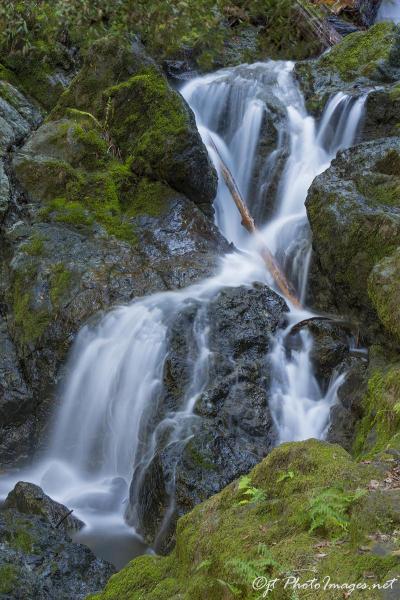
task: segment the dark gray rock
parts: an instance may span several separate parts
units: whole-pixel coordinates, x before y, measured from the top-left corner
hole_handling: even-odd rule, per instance
[[[269,371],[267,356],[272,334],[283,321],[287,308],[283,300],[266,286],[256,284],[252,287],[227,288],[221,291],[206,305],[191,301],[169,326],[168,354],[164,369],[164,389],[159,411],[155,416],[151,427],[165,419],[157,431],[155,452],[145,459],[133,478],[128,516],[137,518],[147,541],[155,541],[159,551],[165,551],[169,546],[177,517],[190,510],[193,506],[219,491],[232,480],[246,472],[265,456],[276,440],[276,434],[268,406],[268,389]],[[176,441],[175,430],[170,417],[181,412],[194,395],[195,401],[194,414],[180,421],[181,432],[187,432],[187,441]],[[199,362],[200,350],[203,346],[199,333],[205,331],[207,335],[208,356],[206,364]]]
[[[102,589],[114,570],[110,564],[96,558],[86,546],[73,543],[66,533],[60,529],[55,529],[44,517],[23,514],[13,509],[0,510],[0,592],[3,598],[11,600],[25,600],[30,597],[40,600],[76,600],[83,600],[87,595]]]
[[[337,308],[341,314],[351,314],[356,320],[363,319],[363,335],[379,334],[379,322],[368,291],[368,279],[374,266],[386,256],[390,255],[400,243],[400,207],[398,202],[400,154],[400,138],[393,137],[364,143],[338,155],[328,170],[316,178],[308,194],[306,205],[313,236],[313,246],[322,274],[329,282]],[[314,276],[311,282],[314,286],[317,282]]]
[[[399,135],[400,95],[400,83],[390,85],[380,86],[369,93],[365,104],[365,114],[363,122],[362,135],[362,140],[368,140]]]
[[[46,494],[43,491],[38,485],[22,481],[17,483],[12,491],[10,491],[4,503],[4,509],[14,509],[21,513],[31,515],[38,515],[44,517],[53,527],[68,531],[69,530],[79,530],[85,525],[81,520],[72,515],[67,507],[55,501]]]

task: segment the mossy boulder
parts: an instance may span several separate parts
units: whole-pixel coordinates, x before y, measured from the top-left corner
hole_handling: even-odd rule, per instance
[[[381,322],[387,331],[400,341],[400,248],[391,255],[386,257],[376,264],[371,273],[368,280],[368,294]],[[400,186],[398,192],[400,199]]]
[[[364,397],[362,405],[363,409],[363,414],[356,430],[357,434],[354,446],[354,452],[359,456],[372,457],[378,453],[400,455],[400,365],[396,363],[390,363],[385,356],[385,361],[373,359],[371,361],[367,392]]]
[[[175,189],[183,193],[209,214],[216,191],[217,179],[206,150],[197,131],[193,114],[180,95],[170,87],[163,74],[138,43],[127,38],[111,36],[96,42],[89,52],[82,69],[51,114],[53,119],[63,116],[71,108],[89,112],[101,123],[110,145],[116,154],[127,160],[133,173],[168,183]]]
[[[397,81],[400,77],[400,27],[390,23],[386,22],[377,24],[366,31],[356,32],[347,36],[327,53],[322,55],[318,60],[305,63],[299,63],[296,68],[297,73],[305,93],[309,109],[313,112],[319,114],[322,110],[329,96],[340,91],[359,94],[360,88]]]
[[[313,440],[304,442],[285,444],[276,449],[245,478],[231,484],[219,494],[202,503],[178,522],[176,547],[168,557],[145,556],[134,560],[119,573],[113,576],[102,593],[94,596],[90,600],[109,600],[126,597],[132,600],[169,600],[175,598],[203,600],[232,598],[257,599],[266,588],[253,589],[253,581],[265,586],[267,580],[277,579],[275,587],[267,596],[279,600],[291,599],[295,590],[298,598],[307,598],[311,590],[294,588],[285,582],[290,577],[304,583],[313,577],[321,586],[312,591],[316,599],[338,599],[338,589],[323,589],[324,578],[329,577],[337,584],[352,583],[369,585],[368,599],[384,599],[385,590],[373,589],[372,584],[384,584],[388,579],[397,577],[400,565],[398,556],[399,490],[369,490],[370,480],[381,481],[384,472],[370,465],[355,463],[341,447]],[[360,591],[354,591],[354,597],[364,597]],[[380,539],[385,539],[384,552],[380,546]]]
[[[400,181],[398,168],[400,159],[400,138],[390,138],[362,144],[339,154],[327,171],[316,178],[308,194],[306,205],[313,236],[313,245],[322,273],[330,283],[336,297],[336,306],[343,312],[349,312],[356,316],[363,315],[372,329],[377,326],[376,302],[371,300],[374,276],[371,280],[371,294],[368,293],[368,279],[375,265],[394,252],[400,244],[400,208],[399,201]],[[397,285],[395,275],[392,282],[394,291]]]
[[[361,134],[362,138],[366,140],[373,139],[381,137],[396,136],[400,135],[400,84],[396,83],[377,87],[368,94],[365,105],[365,112]]]

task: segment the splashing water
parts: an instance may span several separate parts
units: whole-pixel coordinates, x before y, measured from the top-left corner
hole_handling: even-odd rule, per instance
[[[381,4],[377,13],[376,22],[388,21],[392,21],[397,24],[400,23],[400,0],[382,0]]]
[[[94,328],[84,327],[78,335],[68,365],[68,373],[62,390],[60,407],[55,415],[51,439],[45,457],[31,469],[3,479],[0,492],[5,494],[16,481],[23,479],[40,484],[50,496],[72,508],[87,525],[77,538],[120,567],[134,555],[145,551],[145,546],[124,519],[129,482],[134,478],[132,515],[134,520],[136,492],[161,436],[167,436],[167,443],[185,442],[192,433],[195,403],[208,382],[207,322],[201,309],[193,325],[197,345],[191,378],[179,408],[155,422],[160,396],[164,363],[166,358],[168,326],[189,303],[195,301],[204,305],[221,289],[261,281],[275,286],[257,252],[257,242],[245,233],[221,176],[215,205],[217,223],[224,235],[243,251],[222,257],[220,271],[213,277],[183,290],[154,294],[112,311]],[[181,92],[194,111],[199,130],[212,158],[216,160],[215,152],[210,145],[210,135],[232,173],[249,207],[255,213],[279,174],[278,159],[286,149],[288,157],[281,173],[272,217],[261,231],[262,239],[278,258],[303,298],[306,294],[311,245],[304,204],[308,189],[316,175],[326,169],[338,150],[349,147],[354,141],[363,111],[364,99],[338,94],[328,103],[319,127],[306,112],[303,99],[292,75],[293,62],[268,62],[228,69],[188,82]],[[270,407],[281,441],[323,437],[327,429],[330,411],[344,375],[334,376],[327,392],[323,394],[314,376],[310,356],[313,340],[304,330],[301,334],[301,347],[287,356],[285,339],[293,323],[309,317],[311,313],[291,309],[288,328],[277,332],[270,357],[272,372]],[[279,131],[275,147],[260,164],[259,147],[265,121],[278,115],[277,127]],[[173,484],[169,491],[173,502]]]

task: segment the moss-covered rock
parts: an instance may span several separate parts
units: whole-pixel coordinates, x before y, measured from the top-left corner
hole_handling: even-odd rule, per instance
[[[362,144],[340,154],[327,171],[316,178],[310,190],[306,204],[313,235],[313,245],[323,272],[333,287],[339,309],[366,316],[371,327],[378,321],[375,310],[380,292],[376,292],[376,300],[371,301],[375,287],[373,274],[368,294],[368,279],[373,268],[386,257],[392,254],[400,244],[400,211],[399,198],[400,182],[397,167],[400,156],[400,138],[390,138]],[[392,281],[394,292],[397,284],[395,275]]]
[[[38,515],[42,517],[54,527],[60,528],[63,530],[77,530],[83,527],[84,523],[73,515],[68,515],[69,511],[67,507],[55,501],[43,492],[41,488],[35,484],[24,482],[18,482],[13,489],[8,495],[3,505],[5,509],[14,509],[23,514],[34,515]]]
[[[0,510],[0,596],[9,600],[18,600],[22,598],[56,598],[62,600],[67,600],[72,597],[77,600],[81,600],[104,585],[107,579],[114,571],[111,565],[95,557],[87,547],[72,542],[66,532],[53,526],[45,519],[36,515],[22,513],[10,508]]]
[[[386,22],[377,24],[366,31],[353,33],[345,38],[328,52],[315,61],[299,64],[296,68],[300,81],[305,93],[309,109],[313,112],[319,114],[331,94],[339,92],[360,93],[358,88],[397,81],[400,77],[399,59],[400,51],[400,27],[390,23]]]
[[[338,589],[323,589],[323,578],[328,577],[335,583],[371,583],[368,596],[371,600],[383,597],[383,591],[372,590],[372,584],[385,583],[393,569],[398,572],[398,556],[399,540],[396,528],[400,518],[398,506],[400,491],[368,491],[370,479],[379,480],[382,476],[373,466],[355,463],[341,447],[312,440],[305,442],[286,444],[276,449],[246,477],[232,484],[181,519],[178,524],[176,549],[166,558],[147,556],[136,559],[111,579],[102,593],[92,597],[101,600],[128,598],[132,600],[169,600],[173,598],[216,599],[234,598],[257,599],[266,588],[255,591],[251,585],[258,576],[260,585],[268,579],[279,579],[268,597],[279,600],[308,597],[310,590],[293,589],[286,581],[288,577],[298,578],[302,584],[313,578],[322,586],[313,590],[313,598],[339,599]],[[381,553],[377,548],[382,533],[391,543],[391,549]],[[354,597],[363,595],[355,590]],[[366,580],[365,572],[371,577]]]
[[[368,294],[377,313],[380,320],[385,328],[389,332],[400,341],[400,248],[398,250],[375,265],[368,279]],[[400,187],[397,187],[396,200],[399,201],[400,197]]]
[[[400,414],[400,364],[394,364],[374,365],[374,361],[372,361],[368,383],[368,389],[363,401],[363,417],[357,427],[357,436],[355,442],[354,450],[357,455],[367,456],[371,457],[380,452],[386,452],[394,450],[399,454]]]
[[[193,114],[180,95],[170,87],[165,77],[139,44],[127,38],[111,36],[97,41],[89,52],[82,69],[68,90],[62,97],[51,115],[53,119],[65,116],[71,109],[90,112],[101,126],[113,152],[129,163],[131,170],[138,175],[169,183],[173,188],[183,193],[209,213],[216,190],[216,175],[196,128]]]

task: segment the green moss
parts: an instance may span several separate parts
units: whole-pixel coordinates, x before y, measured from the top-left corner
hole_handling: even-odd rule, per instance
[[[372,374],[368,382],[368,391],[363,401],[363,409],[364,415],[357,427],[357,432],[354,450],[357,455],[372,456],[386,448],[392,437],[400,432],[400,366],[396,365],[386,370],[378,370]]]
[[[172,190],[167,186],[160,182],[152,181],[146,178],[142,178],[139,182],[134,196],[126,210],[126,214],[131,217],[134,217],[142,215],[147,215],[156,217],[164,213],[168,205],[168,198],[172,195]]]
[[[68,162],[60,160],[49,159],[21,157],[18,161],[15,168],[16,173],[24,188],[34,200],[50,201],[59,196],[62,196],[69,187],[79,185],[82,181],[81,175],[78,170],[73,168]]]
[[[0,594],[10,594],[14,591],[19,575],[19,568],[14,565],[8,564],[4,564],[0,566]]]
[[[12,296],[13,300],[13,312],[14,322],[19,340],[23,344],[28,344],[33,342],[40,338],[50,321],[50,315],[47,310],[33,306],[31,293],[29,289],[32,284],[32,274],[26,270],[23,272],[17,272],[14,279]]]
[[[393,177],[383,174],[371,173],[369,174],[365,174],[356,180],[357,189],[370,201],[377,205],[392,206],[400,206],[400,177]]]
[[[380,62],[389,59],[391,49],[396,38],[396,30],[394,25],[390,23],[379,23],[365,32],[356,32],[345,37],[341,43],[336,46],[327,54],[320,59],[319,65],[324,68],[328,68],[338,72],[343,80],[347,81],[351,80],[360,75],[368,77],[373,76]]]
[[[140,74],[134,76],[121,84],[110,87],[104,92],[104,96],[111,99],[110,127],[111,135],[122,152],[133,157],[133,168],[138,172],[148,174],[160,171],[166,161],[171,161],[173,156],[187,142],[188,116],[184,110],[180,99],[169,87],[166,81],[154,67]]]
[[[19,550],[25,554],[29,554],[32,552],[33,544],[33,540],[31,535],[26,529],[26,527],[17,526],[12,533],[12,535],[9,541],[9,545],[15,549]]]
[[[94,222],[94,218],[86,208],[78,201],[70,201],[65,198],[60,197],[53,200],[44,208],[40,210],[40,214],[41,218],[52,220],[56,222],[65,223],[80,228],[90,227]]]
[[[391,100],[396,101],[400,99],[400,83],[399,83],[395,85],[394,85],[390,91],[389,95],[390,95]]]
[[[34,234],[30,237],[29,241],[24,244],[21,248],[25,253],[31,256],[39,256],[43,255],[45,238],[38,234]]]
[[[305,581],[312,576],[320,580],[327,576],[337,583],[365,581],[365,572],[370,573],[372,582],[383,582],[398,562],[396,555],[379,556],[373,552],[368,536],[379,532],[388,532],[395,540],[396,517],[388,511],[388,504],[383,504],[381,510],[374,505],[376,496],[368,492],[367,487],[371,478],[380,478],[373,466],[355,463],[341,447],[312,440],[305,442],[285,444],[276,449],[250,473],[250,484],[263,491],[264,497],[257,503],[240,504],[243,492],[238,482],[234,482],[217,495],[196,507],[178,521],[175,551],[166,558],[142,557],[133,561],[124,569],[113,577],[96,600],[109,600],[126,598],[151,600],[173,598],[200,600],[221,600],[233,597],[254,600],[260,596],[251,588],[255,575],[282,579],[291,575],[298,575]],[[328,531],[310,530],[310,522],[315,501],[331,486],[335,486],[346,523],[339,540]],[[267,596],[275,600],[292,600],[294,591],[279,585]],[[337,590],[313,590],[315,600],[337,600]],[[379,592],[371,591],[368,600],[380,599]],[[298,599],[307,598],[310,591],[298,591]],[[371,550],[359,552],[359,544],[367,545]],[[290,471],[296,475],[282,479],[282,474]],[[384,514],[390,514],[391,519],[385,521]],[[355,495],[358,489],[364,493]],[[167,589],[163,593],[163,581]],[[309,512],[309,519],[303,518]]]
[[[398,249],[390,255],[384,258],[375,265],[368,278],[368,296],[381,322],[386,330],[395,338],[400,342],[400,296],[398,283],[400,275],[400,251]]]
[[[383,158],[377,161],[375,165],[375,169],[379,172],[389,176],[393,176],[399,179],[400,177],[400,153],[393,149],[390,149]]]
[[[52,267],[52,271],[50,279],[50,296],[53,306],[58,307],[63,297],[68,290],[70,286],[72,274],[62,263],[58,263]]]

